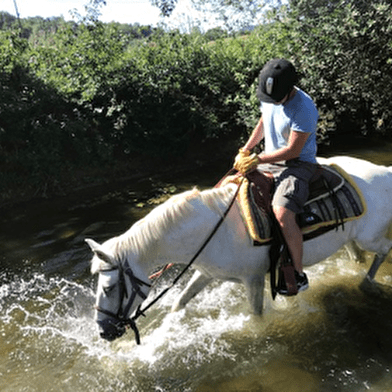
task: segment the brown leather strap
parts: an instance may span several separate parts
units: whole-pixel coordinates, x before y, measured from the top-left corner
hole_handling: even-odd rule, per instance
[[[294,267],[292,264],[288,263],[284,263],[281,267],[288,292],[287,295],[289,296],[296,295],[298,292],[296,280],[294,271]]]
[[[255,171],[247,174],[246,177],[249,181],[251,185],[251,190],[253,191],[254,199],[258,207],[264,211],[268,213],[272,213],[271,205],[272,195],[273,181],[273,177],[271,173],[267,172],[259,172],[255,170]]]

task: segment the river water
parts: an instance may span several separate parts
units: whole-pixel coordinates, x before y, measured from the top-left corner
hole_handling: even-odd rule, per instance
[[[109,343],[99,339],[93,317],[93,309],[96,280],[89,272],[90,252],[83,238],[90,237],[100,242],[123,232],[169,195],[197,185],[202,188],[215,185],[213,175],[194,175],[186,177],[147,179],[127,184],[118,189],[70,201],[37,202],[6,211],[0,222],[0,391],[98,391],[236,392],[240,391],[275,392],[392,391],[392,266],[388,260],[377,274],[377,284],[372,290],[360,291],[359,285],[369,267],[370,255],[366,255],[366,263],[353,262],[344,250],[322,263],[307,270],[311,285],[310,289],[294,298],[278,298],[274,302],[266,292],[265,314],[260,318],[250,314],[243,287],[239,284],[215,282],[178,313],[169,313],[171,303],[188,280],[189,274],[138,323],[143,343],[136,347],[131,331],[117,341]],[[392,165],[391,145],[374,151],[352,151],[351,155],[363,157],[377,163]],[[173,267],[157,282],[152,294],[165,286],[177,271]]]

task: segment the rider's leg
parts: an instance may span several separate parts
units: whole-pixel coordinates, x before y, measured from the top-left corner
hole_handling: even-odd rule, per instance
[[[292,211],[282,206],[273,206],[273,211],[274,213],[290,252],[295,268],[299,274],[303,272],[302,260],[303,254],[303,238],[302,233],[296,221],[296,214]]]
[[[280,226],[283,236],[289,249],[294,266],[294,273],[297,284],[298,291],[302,291],[309,287],[307,276],[303,272],[302,258],[303,254],[303,238],[302,233],[296,221],[296,214],[301,212],[309,194],[309,182],[316,170],[316,165],[304,162],[295,161],[289,164],[288,168],[284,170],[278,178],[275,191],[272,202],[273,210],[277,221]],[[286,291],[283,286],[279,292],[284,295]]]

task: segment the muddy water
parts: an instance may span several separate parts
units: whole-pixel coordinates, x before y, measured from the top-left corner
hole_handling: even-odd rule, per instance
[[[96,197],[92,195],[79,200],[35,204],[8,211],[0,222],[0,391],[166,391],[217,392],[222,391],[293,392],[368,391],[381,392],[392,391],[392,264],[386,262],[377,275],[377,285],[365,291],[358,288],[369,266],[370,254],[364,264],[352,261],[344,250],[322,263],[307,270],[312,288],[295,298],[279,298],[274,302],[266,292],[265,315],[261,318],[250,315],[243,287],[237,284],[215,282],[191,302],[185,310],[174,314],[169,313],[171,303],[186,282],[186,278],[139,323],[143,345],[136,347],[131,333],[111,344],[98,339],[92,310],[96,280],[89,272],[90,253],[84,242],[85,236],[101,241],[123,232],[167,196],[197,185],[201,187],[213,186],[216,178],[201,177],[146,179]],[[351,151],[351,155],[363,157],[377,163],[392,165],[391,145],[372,151]],[[167,273],[153,290],[158,291],[176,273],[175,268]]]

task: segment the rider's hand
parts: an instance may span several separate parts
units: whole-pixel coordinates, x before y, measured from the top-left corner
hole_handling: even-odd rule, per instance
[[[249,150],[240,149],[239,152],[236,157],[234,163],[234,168],[240,172],[240,173],[245,174],[255,169],[259,163],[259,161],[258,157],[255,153],[251,154],[250,154]]]
[[[249,157],[250,153],[250,151],[243,148],[240,148],[238,153],[236,157],[235,158],[233,167],[237,170],[240,170],[236,167],[241,164],[240,163],[240,162],[247,157]]]

